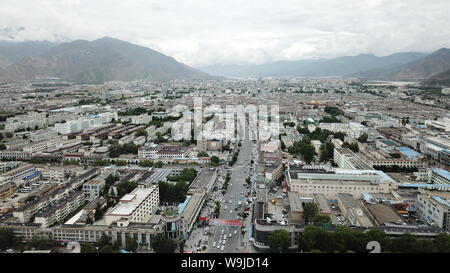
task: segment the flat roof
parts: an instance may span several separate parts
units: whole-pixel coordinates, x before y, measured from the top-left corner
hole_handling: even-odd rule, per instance
[[[443,169],[432,168],[432,171],[439,175],[440,176],[445,178],[446,180],[450,180],[450,172],[447,171]]]
[[[121,198],[118,204],[113,209],[109,214],[110,215],[131,215],[134,210],[155,190],[156,186],[152,186],[148,187],[139,187],[134,190],[129,194],[128,194]]]
[[[377,221],[381,224],[388,223],[395,223],[399,222],[404,223],[403,219],[391,208],[384,204],[379,203],[377,204],[367,204],[367,206],[369,210],[374,216]]]
[[[417,157],[422,155],[423,154],[419,153],[412,149],[408,147],[399,147],[398,149],[400,153],[401,153],[408,157],[409,160],[412,160]]]
[[[303,211],[303,207],[299,194],[296,192],[289,191],[288,195],[290,207],[291,212],[298,212],[302,213]]]

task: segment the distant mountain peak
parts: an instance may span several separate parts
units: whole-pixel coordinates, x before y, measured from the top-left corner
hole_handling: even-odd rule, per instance
[[[38,76],[57,77],[68,81],[88,83],[99,83],[114,80],[136,80],[140,79],[159,80],[164,80],[180,78],[206,78],[211,77],[200,71],[178,62],[173,58],[148,48],[110,37],[105,37],[92,41],[78,40],[53,47],[43,54],[16,63],[5,68],[0,75],[0,81],[12,81],[31,80]]]

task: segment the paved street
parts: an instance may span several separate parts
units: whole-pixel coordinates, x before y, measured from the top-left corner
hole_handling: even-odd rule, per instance
[[[222,204],[219,218],[229,220],[237,220],[238,214],[244,210],[245,204],[245,197],[242,196],[242,193],[246,194],[247,190],[245,180],[249,175],[251,159],[251,153],[254,146],[253,141],[243,141],[238,158],[234,165],[232,166],[230,176],[230,183],[223,199],[226,202]],[[242,235],[241,231],[241,227],[223,226],[211,226],[211,235],[207,252],[216,253],[234,253],[241,252],[244,242],[248,240],[248,234]],[[219,242],[222,246],[225,239],[224,249],[218,248],[217,245]],[[242,208],[237,209],[239,200],[242,202]],[[227,238],[224,238],[225,234]]]

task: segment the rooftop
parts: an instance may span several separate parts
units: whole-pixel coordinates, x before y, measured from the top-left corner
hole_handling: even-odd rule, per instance
[[[134,210],[155,190],[156,186],[153,186],[149,187],[139,187],[134,190],[129,194],[128,194],[121,198],[118,204],[113,209],[109,214],[110,215],[131,215]]]

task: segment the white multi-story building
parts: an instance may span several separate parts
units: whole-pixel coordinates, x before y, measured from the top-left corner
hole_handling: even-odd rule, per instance
[[[60,181],[64,180],[66,173],[67,168],[63,167],[49,167],[45,168],[40,168],[41,173],[44,180],[47,180]]]
[[[450,172],[447,172],[449,171],[443,169],[431,168],[428,172],[428,181],[429,183],[438,184],[450,184]]]
[[[371,170],[350,170],[336,169],[333,171],[329,171],[318,169],[307,170],[303,169],[297,169],[291,166],[288,172],[288,183],[291,191],[295,191],[304,196],[312,196],[316,193],[322,193],[328,198],[336,198],[337,194],[342,193],[348,193],[352,195],[356,198],[361,198],[364,193],[389,193],[392,189],[396,188],[395,182],[381,171]]]
[[[186,159],[188,154],[189,148],[187,147],[176,146],[162,145],[150,145],[148,146],[144,146],[139,148],[138,152],[138,156],[141,158],[152,159]]]
[[[25,164],[25,165],[19,167],[6,172],[0,175],[0,182],[1,182],[8,181],[6,182],[12,181],[17,179],[21,179],[36,172],[36,169],[34,165],[29,164]]]
[[[85,200],[84,193],[79,191],[71,194],[66,197],[53,206],[49,206],[42,210],[36,213],[34,223],[42,224],[40,226],[44,228],[50,226],[65,219],[70,213],[74,211],[82,205],[84,204]]]
[[[131,123],[134,124],[147,124],[151,122],[153,117],[147,114],[141,114],[143,115],[133,116],[131,118]]]
[[[87,116],[73,120],[70,120],[65,123],[59,123],[55,124],[55,131],[56,131],[62,134],[67,134],[84,130],[93,127],[93,126],[111,122],[111,121],[119,119],[116,112],[107,112],[99,114]]]
[[[140,146],[144,144],[145,144],[146,140],[146,137],[144,136],[140,136],[133,140],[133,143],[138,146]]]
[[[56,130],[48,129],[42,129],[44,130],[40,130],[33,132],[31,132],[30,137],[30,139],[34,142],[46,140],[50,139],[55,138],[58,136],[58,132],[54,131]]]
[[[13,160],[30,160],[32,155],[32,154],[28,152],[18,151],[0,151],[0,158],[4,159]]]
[[[424,190],[420,190],[417,201],[417,215],[419,219],[425,223],[437,226],[447,231],[450,231],[450,192],[436,192]]]
[[[22,129],[26,129],[28,128],[33,129],[37,126],[39,128],[43,128],[46,124],[46,113],[44,112],[29,112],[29,113],[8,118],[7,118],[5,126],[5,130],[8,131],[14,131]]]
[[[106,214],[105,219],[108,226],[115,222],[119,221],[126,225],[125,223],[134,222],[143,223],[147,222],[150,218],[156,211],[159,205],[159,189],[158,185],[152,185],[148,187],[139,186],[130,193],[122,197],[119,201],[117,205]]]
[[[105,181],[103,180],[96,180],[94,179],[83,184],[83,191],[85,195],[86,200],[88,200],[90,201],[95,199],[99,197],[101,191],[105,185]]]

